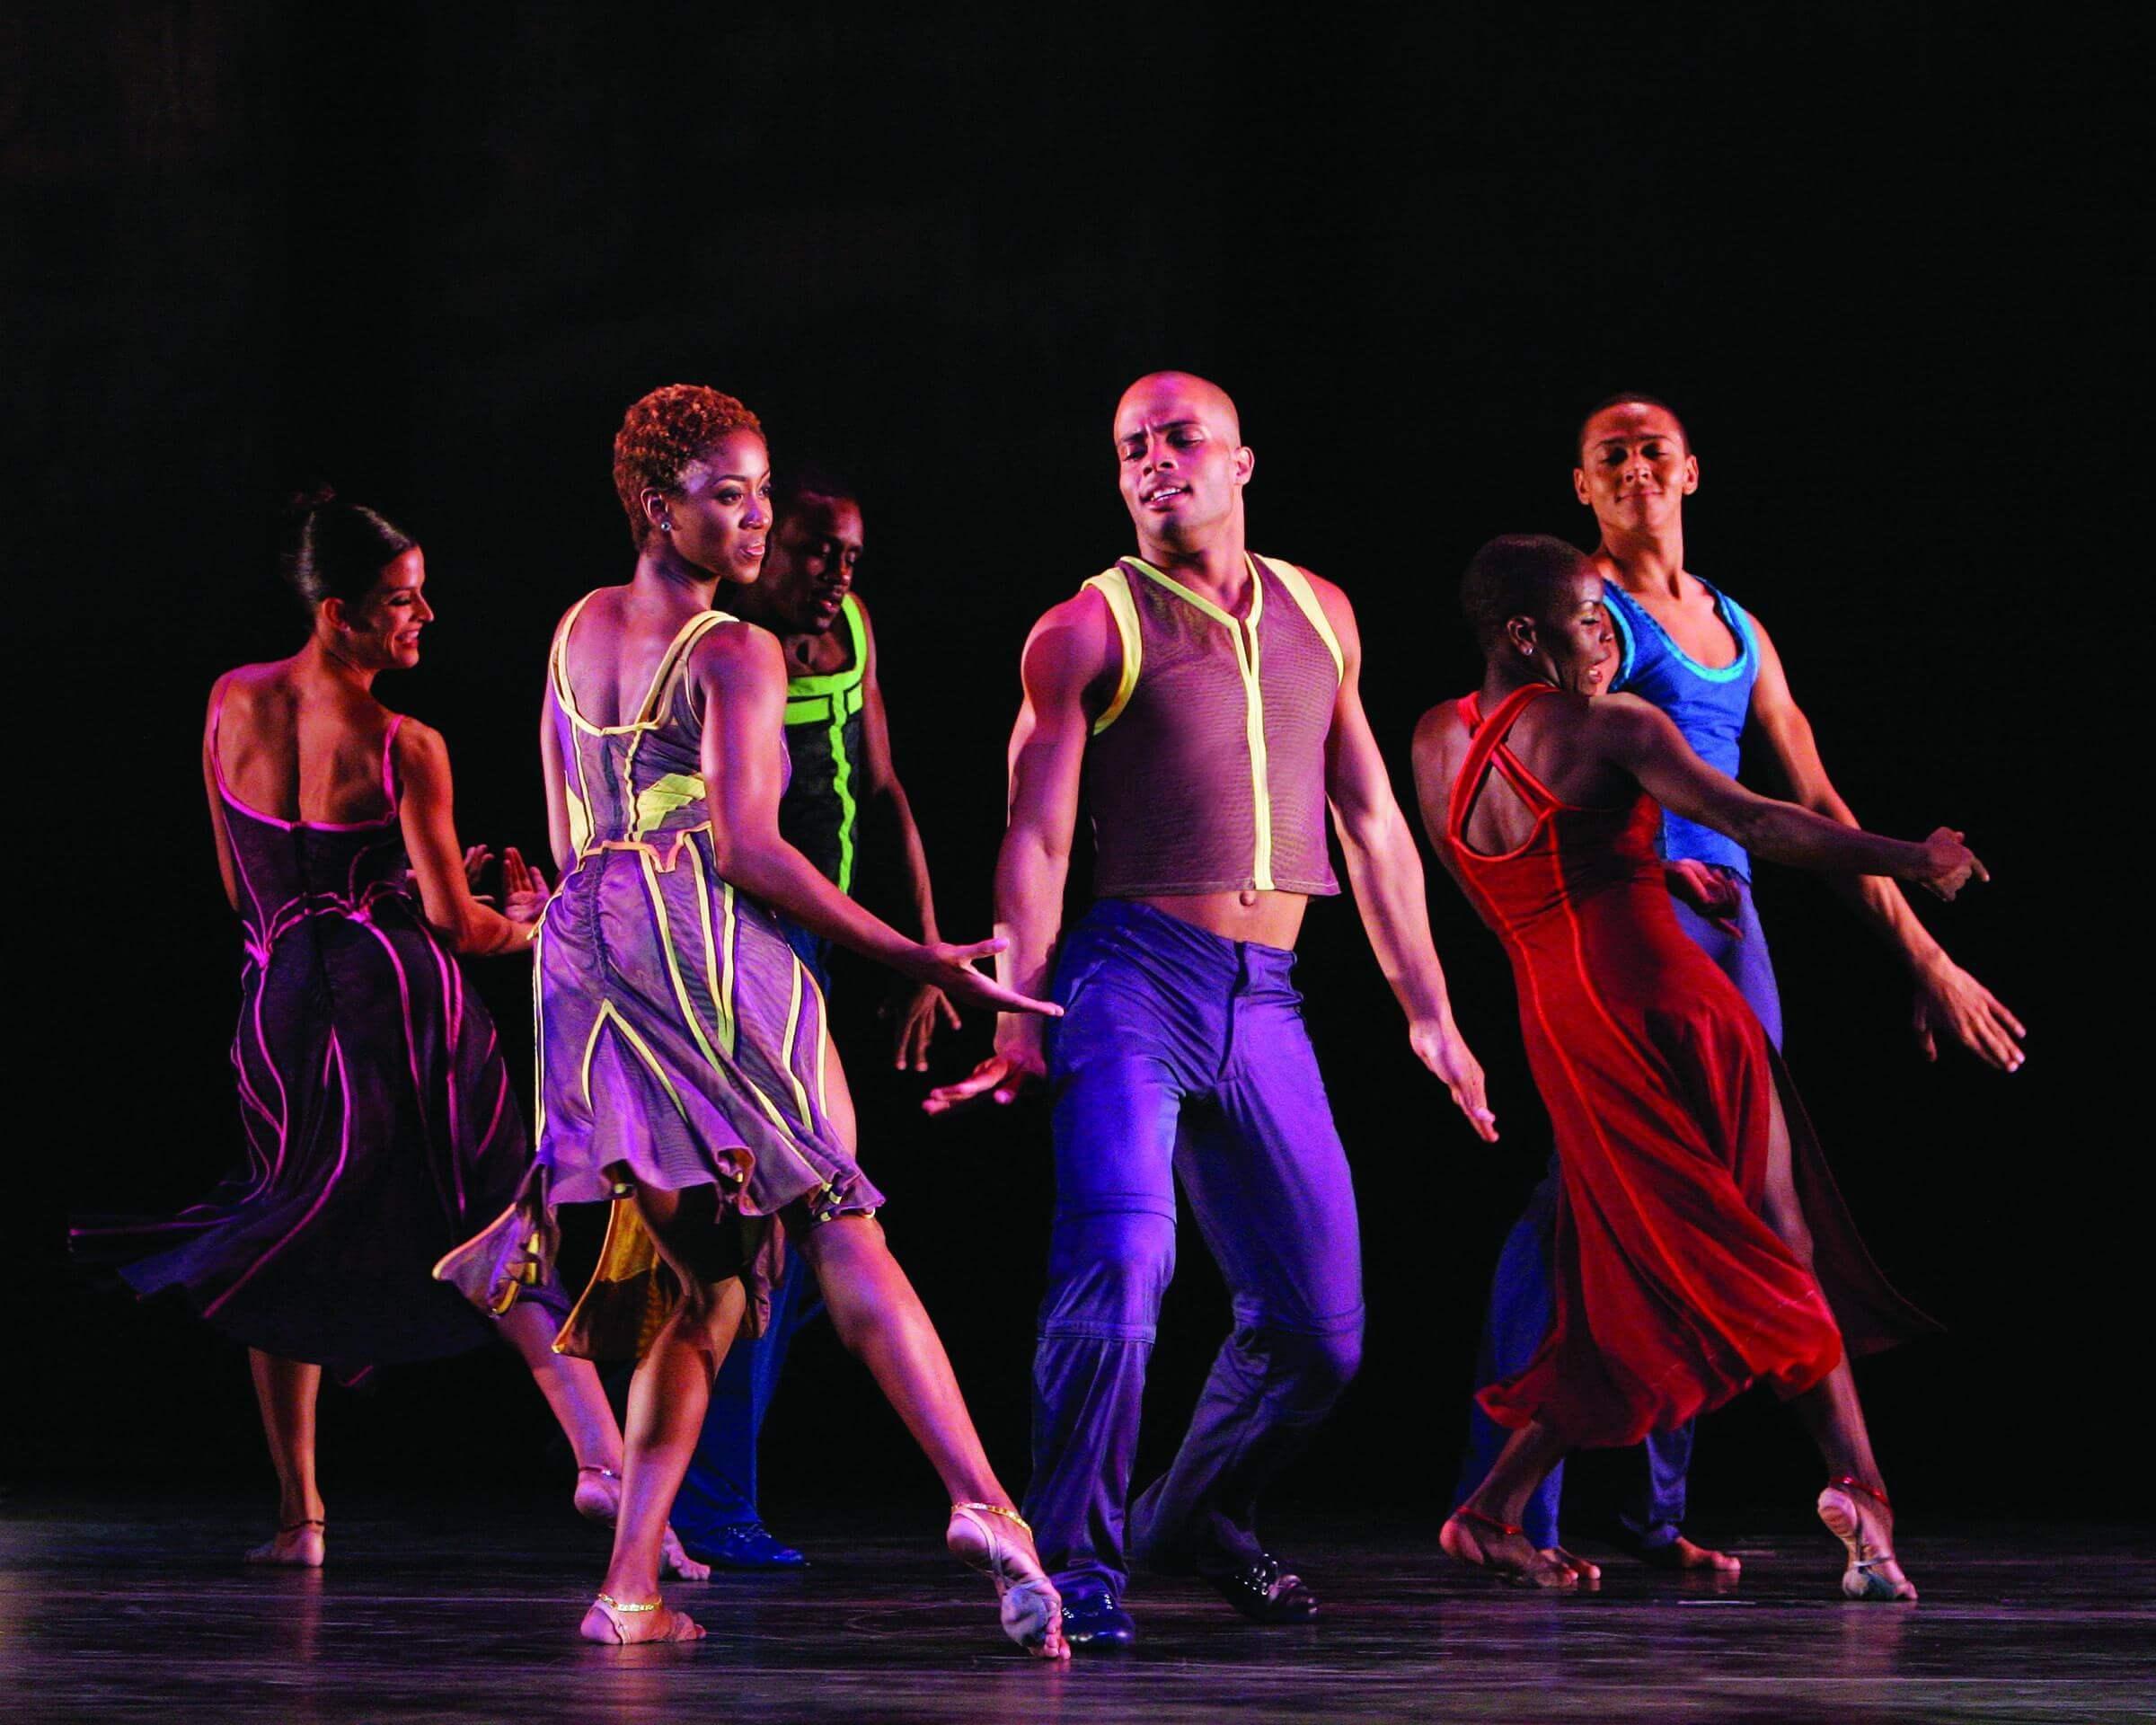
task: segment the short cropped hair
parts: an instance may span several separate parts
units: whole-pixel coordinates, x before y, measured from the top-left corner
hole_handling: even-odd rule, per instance
[[[1565,541],[1545,535],[1502,535],[1485,544],[1472,557],[1461,584],[1461,606],[1480,649],[1486,653],[1504,634],[1507,622],[1516,615],[1540,616],[1550,600],[1589,562],[1585,553]]]
[[[848,477],[835,469],[814,462],[790,466],[777,475],[776,515],[790,516],[800,509],[805,499],[811,497],[859,503],[859,493]]]
[[[676,495],[685,469],[702,457],[725,435],[742,429],[763,434],[758,417],[736,398],[705,386],[676,383],[649,392],[629,408],[614,443],[614,482],[640,552],[652,530],[641,500],[646,489]]]
[[[1655,408],[1669,414],[1676,422],[1687,453],[1692,453],[1693,447],[1689,431],[1676,411],[1657,396],[1641,392],[1623,391],[1607,396],[1591,407],[1581,416],[1576,429],[1573,449],[1576,465],[1584,451],[1586,428],[1597,415],[1613,407],[1629,404],[1639,404]]]

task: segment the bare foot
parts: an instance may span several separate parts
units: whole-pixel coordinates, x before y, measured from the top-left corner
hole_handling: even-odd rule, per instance
[[[711,1566],[695,1560],[688,1554],[669,1523],[663,1530],[661,1550],[661,1573],[681,1580],[694,1582],[708,1581],[711,1573]]]
[[[1854,1480],[1846,1478],[1830,1483],[1819,1495],[1816,1506],[1822,1523],[1842,1543],[1849,1560],[1840,1582],[1842,1594],[1851,1599],[1884,1602],[1915,1601],[1918,1593],[1894,1558],[1892,1548],[1893,1511],[1883,1493],[1873,1491]]]
[[[1706,1570],[1720,1574],[1736,1575],[1741,1572],[1741,1562],[1735,1555],[1702,1546],[1680,1535],[1667,1544],[1655,1547],[1642,1547],[1639,1552],[1641,1562],[1651,1568],[1679,1571]]]
[[[580,1516],[611,1526],[618,1515],[622,1488],[618,1472],[605,1466],[589,1465],[579,1467],[571,1501]],[[664,1530],[661,1551],[661,1573],[684,1581],[699,1582],[709,1580],[711,1567],[689,1556],[669,1524]]]
[[[1468,1565],[1488,1569],[1508,1584],[1557,1590],[1576,1589],[1580,1584],[1580,1574],[1534,1548],[1518,1527],[1464,1508],[1455,1510],[1441,1529],[1439,1545],[1447,1554]]]
[[[586,1640],[606,1645],[690,1641],[705,1638],[706,1631],[687,1614],[670,1610],[660,1602],[623,1604],[604,1594],[596,1597],[579,1624],[579,1634]]]
[[[1547,1561],[1559,1568],[1570,1570],[1581,1585],[1591,1587],[1597,1585],[1602,1576],[1599,1566],[1590,1561],[1578,1557],[1561,1546],[1541,1548],[1539,1555]]]
[[[1002,1625],[1007,1636],[1036,1657],[1059,1661],[1071,1656],[1062,1634],[1062,1603],[1060,1595],[1040,1564],[1029,1526],[1012,1508],[982,1503],[955,1503],[947,1530],[947,1549],[962,1561],[989,1576],[998,1597]]]
[[[313,1517],[279,1527],[270,1541],[246,1551],[243,1561],[248,1564],[318,1569],[323,1565],[326,1545],[324,1521]]]

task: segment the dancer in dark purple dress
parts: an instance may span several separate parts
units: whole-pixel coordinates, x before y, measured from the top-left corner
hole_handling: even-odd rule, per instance
[[[220,871],[244,933],[240,1015],[233,1049],[247,1163],[203,1200],[169,1220],[77,1228],[77,1251],[110,1262],[140,1295],[176,1290],[210,1323],[246,1346],[280,1491],[278,1533],[250,1561],[314,1567],[324,1559],[324,1512],[315,1477],[314,1415],[323,1367],[351,1379],[375,1365],[436,1358],[480,1346],[493,1327],[429,1273],[437,1257],[504,1208],[526,1175],[530,1152],[491,1020],[459,970],[458,954],[524,953],[531,945],[546,882],[511,849],[502,856],[505,916],[474,898],[471,883],[488,857],[456,845],[446,750],[437,732],[384,708],[372,692],[377,673],[414,666],[429,608],[420,546],[377,514],[325,494],[301,506],[286,571],[313,620],[308,641],[288,659],[239,668],[219,678],[211,694],[201,756]],[[610,1520],[620,1500],[621,1436],[591,1364],[554,1356],[545,1312],[529,1305],[502,1316],[499,1332],[524,1357],[577,1454],[579,1510]]]

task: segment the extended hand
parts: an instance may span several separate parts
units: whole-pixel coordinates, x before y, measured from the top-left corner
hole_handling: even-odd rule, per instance
[[[1929,1061],[1937,1059],[1937,1032],[1943,1030],[1959,1040],[1979,1058],[2002,1071],[2015,1072],[2027,1057],[2017,1041],[2027,1034],[2023,1024],[1982,983],[1942,954],[1919,971],[1913,1013],[1913,1028],[1921,1051]]]
[[[1018,1099],[1029,1083],[1046,1079],[1045,1050],[1037,1022],[1018,1020],[999,1030],[994,1051],[962,1080],[933,1088],[923,1103],[924,1111],[936,1115],[986,1094],[998,1105],[1007,1105]]]
[[[1479,1136],[1487,1142],[1498,1141],[1494,1112],[1487,1106],[1483,1070],[1449,1019],[1443,1021],[1419,1021],[1410,1024],[1409,1044],[1421,1062],[1446,1085],[1452,1096]]]
[[[1943,827],[1934,831],[1922,844],[1923,856],[1911,878],[1941,898],[1950,901],[1970,879],[1987,882],[1991,876],[1981,862],[1963,842],[1964,834]]]
[[[941,1020],[955,1030],[960,1027],[960,1017],[944,992],[932,985],[922,984],[910,990],[903,990],[879,1009],[879,1016],[896,1020],[894,1066],[900,1070],[927,1071],[929,1048]]]
[[[1062,1008],[1050,1002],[1034,999],[1009,988],[973,967],[976,961],[1003,951],[1009,942],[1002,936],[974,943],[922,942],[916,949],[916,960],[906,968],[922,984],[941,990],[952,1003],[999,1012],[1061,1016]]]
[[[467,848],[463,856],[463,868],[468,887],[476,900],[483,904],[492,904],[492,898],[482,894],[480,889],[485,871],[492,859],[492,854],[486,845],[475,844]]]
[[[514,922],[527,924],[538,921],[551,896],[551,888],[540,869],[525,862],[517,849],[511,845],[501,854],[504,893],[503,914]]]

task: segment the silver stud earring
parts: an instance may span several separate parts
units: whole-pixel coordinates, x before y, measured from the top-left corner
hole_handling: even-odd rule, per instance
[[[663,520],[658,524],[661,533],[670,533],[672,529],[672,524],[670,520]]]
[[[1523,646],[1521,650],[1524,656],[1532,657],[1535,650],[1533,644],[1527,644]]]

